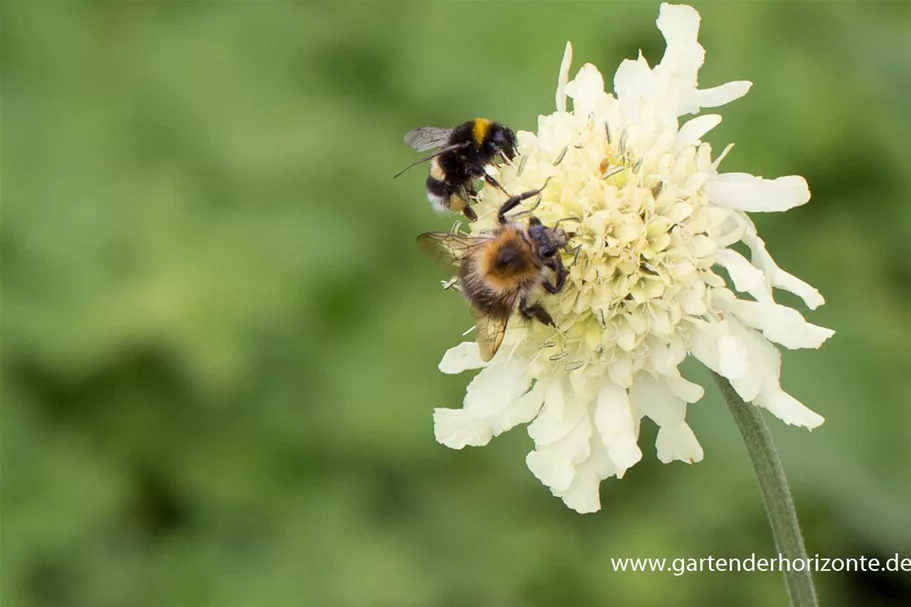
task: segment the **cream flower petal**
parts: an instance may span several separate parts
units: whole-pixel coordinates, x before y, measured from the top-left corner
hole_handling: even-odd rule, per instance
[[[566,85],[565,92],[567,96],[573,99],[574,113],[586,114],[602,105],[607,96],[604,90],[604,81],[602,75],[594,65],[585,63],[574,79]]]
[[[768,280],[764,273],[753,265],[741,255],[733,249],[721,249],[716,254],[716,261],[727,270],[735,287],[738,291],[748,293],[759,301],[771,301],[772,295]]]
[[[677,134],[677,144],[680,149],[698,143],[704,135],[721,123],[722,117],[716,114],[708,114],[699,116],[688,121],[682,126]]]
[[[601,439],[607,450],[609,457],[617,469],[619,477],[642,458],[642,454],[637,444],[638,434],[627,391],[609,380],[604,380],[598,394],[595,412],[595,422]]]
[[[493,364],[480,372],[468,386],[461,410],[439,408],[434,410],[434,428],[437,441],[454,449],[460,449],[466,446],[481,446],[487,444],[493,436],[529,420],[529,410],[534,408],[534,395],[524,400],[520,398],[527,393],[531,380],[525,373],[525,366],[519,361],[510,361],[503,364]]]
[[[572,61],[572,43],[567,41],[558,76],[558,83],[555,96],[556,112],[566,112],[566,100],[567,96],[565,90],[567,84],[569,79],[569,74]]]
[[[692,463],[702,460],[703,455],[702,449],[691,430],[685,423],[686,404],[683,399],[677,397],[666,382],[658,380],[646,374],[639,374],[633,389],[634,405],[660,427],[656,443],[659,460],[666,463],[676,460]]]
[[[580,513],[591,513],[596,512],[601,508],[599,489],[601,480],[617,475],[616,470],[606,450],[597,438],[593,437],[591,441],[591,454],[588,459],[576,468],[574,479],[567,489],[559,494],[567,506]]]
[[[752,82],[748,81],[733,81],[714,87],[697,91],[694,94],[694,104],[701,108],[713,108],[722,106],[727,104],[746,95],[752,86]]]
[[[810,194],[805,178],[797,176],[788,176],[770,180],[743,173],[725,173],[715,175],[705,186],[708,197],[715,204],[738,210],[754,212],[772,212],[785,211],[809,202]]]
[[[697,41],[700,19],[698,12],[690,6],[663,3],[660,8],[657,25],[667,43],[666,51],[655,71],[667,76],[677,88],[666,92],[685,94],[695,88],[698,72],[704,62],[705,51]]]
[[[591,455],[591,448],[592,426],[587,414],[577,418],[569,433],[558,440],[549,444],[544,445],[536,443],[536,449],[526,457],[526,462],[530,470],[544,484],[557,494],[568,489],[575,478],[576,472],[576,467],[586,461]]]
[[[704,456],[704,452],[691,428],[684,422],[677,423],[661,427],[656,438],[656,447],[659,460],[666,464],[676,460],[691,464],[701,462]]]
[[[804,427],[812,430],[824,422],[825,418],[806,407],[790,395],[779,389],[774,389],[761,393],[756,399],[755,404],[764,408],[787,424]]]
[[[479,348],[477,342],[463,342],[458,345],[448,350],[444,355],[438,366],[440,371],[447,374],[458,374],[468,370],[482,368],[488,365],[480,357]]]
[[[690,350],[694,356],[708,368],[728,379],[744,401],[751,401],[759,393],[765,372],[772,369],[777,373],[777,360],[759,356],[767,353],[759,351],[751,353],[744,343],[734,332],[729,319],[719,323],[696,322],[691,337]]]
[[[675,396],[687,403],[694,403],[699,401],[704,395],[704,388],[697,384],[688,381],[680,377],[663,377],[664,381]]]
[[[435,438],[438,442],[453,449],[461,449],[467,446],[482,446],[488,444],[493,435],[492,428],[482,419],[463,410],[443,408],[436,408],[433,414]]]
[[[624,60],[619,66],[614,78],[614,90],[620,103],[623,114],[630,119],[636,119],[639,115],[640,100],[651,97],[655,86],[653,74],[646,60],[640,55],[637,60]]]
[[[719,307],[734,314],[748,326],[761,331],[766,338],[789,349],[808,348],[818,348],[825,341],[834,334],[832,330],[806,322],[802,315],[794,309],[771,302],[751,302],[724,297],[717,300]]]
[[[669,46],[685,46],[695,44],[697,39],[701,18],[698,12],[692,7],[685,5],[676,5],[662,2],[659,9],[659,15],[656,21],[657,26]]]
[[[534,386],[526,393],[513,401],[506,407],[489,417],[488,421],[494,437],[520,424],[531,422],[538,414],[543,404],[545,391],[543,382],[536,382]]]
[[[526,457],[526,465],[535,477],[543,484],[556,493],[564,491],[570,487],[575,477],[576,471],[575,467],[567,457],[555,457],[548,453],[546,449],[531,451]]]
[[[814,310],[825,302],[819,291],[810,285],[779,268],[767,251],[765,243],[758,235],[755,226],[751,220],[747,219],[743,240],[751,250],[753,261],[765,274],[774,286],[791,292],[799,296],[810,309]]]

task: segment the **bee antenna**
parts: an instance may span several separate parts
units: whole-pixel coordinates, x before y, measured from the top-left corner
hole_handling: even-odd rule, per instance
[[[393,176],[394,180],[411,168],[430,160],[444,153],[455,150],[465,148],[472,144],[470,141],[445,147],[433,154],[429,155],[414,162],[398,173]]]
[[[573,221],[581,224],[583,220],[581,218],[573,216],[569,217],[561,218],[555,222],[552,229],[557,229],[561,222]]]

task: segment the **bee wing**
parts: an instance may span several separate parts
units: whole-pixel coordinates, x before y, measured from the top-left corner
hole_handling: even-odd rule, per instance
[[[448,142],[453,129],[449,129],[434,127],[420,127],[407,133],[404,138],[404,142],[409,146],[417,151],[426,151],[431,149],[444,147]]]
[[[487,315],[476,309],[472,306],[471,308],[476,320],[477,342],[479,346],[480,356],[483,361],[487,362],[496,354],[503,340],[507,326],[509,315],[499,318]]]
[[[490,240],[486,237],[475,237],[443,232],[432,232],[419,235],[417,241],[419,248],[438,264],[444,267],[449,267],[457,264],[474,250]]]

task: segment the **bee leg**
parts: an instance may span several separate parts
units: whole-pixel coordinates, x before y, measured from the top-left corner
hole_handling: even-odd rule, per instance
[[[525,318],[530,320],[534,319],[537,320],[543,324],[551,326],[556,326],[552,318],[546,310],[538,304],[528,305],[527,299],[524,297],[520,300],[519,307],[519,313]]]
[[[569,266],[572,266],[578,261],[579,254],[582,248],[581,244],[573,248],[565,247],[565,250],[568,252],[573,253],[573,259]]]
[[[478,218],[477,214],[470,206],[466,204],[462,211],[464,215],[465,215],[469,222],[475,222]]]
[[[553,270],[556,274],[556,280],[555,284],[547,280],[543,281],[543,287],[551,294],[555,294],[562,290],[562,289],[565,284],[568,273],[560,258],[554,257],[545,262],[545,265]]]
[[[541,193],[550,179],[549,177],[541,188],[529,191],[512,197],[505,201],[498,212],[498,218],[500,223],[503,224],[508,223],[504,215],[525,200]]]
[[[491,186],[499,190],[507,196],[511,196],[499,183],[499,182],[485,171],[482,176],[485,182]]]

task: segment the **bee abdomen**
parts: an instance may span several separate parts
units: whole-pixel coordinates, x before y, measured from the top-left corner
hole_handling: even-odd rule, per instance
[[[437,179],[432,176],[428,176],[426,183],[427,196],[429,201],[434,209],[439,212],[443,212],[450,209],[450,199],[452,195],[452,188],[443,181]]]
[[[439,212],[448,211],[453,211],[458,212],[463,210],[467,205],[466,201],[460,195],[458,190],[451,185],[432,176],[428,176],[426,183],[427,197],[434,209]]]

